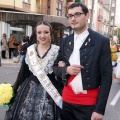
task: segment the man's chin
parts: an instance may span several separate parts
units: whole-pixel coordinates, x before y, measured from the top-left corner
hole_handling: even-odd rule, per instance
[[[75,27],[71,29],[75,30],[73,31],[78,31],[80,29],[76,27]]]

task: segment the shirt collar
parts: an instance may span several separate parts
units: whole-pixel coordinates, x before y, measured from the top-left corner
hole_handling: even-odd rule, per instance
[[[83,38],[83,39],[89,35],[89,32],[87,28],[85,31],[78,35],[75,33],[74,34],[74,40],[76,40],[78,38]]]

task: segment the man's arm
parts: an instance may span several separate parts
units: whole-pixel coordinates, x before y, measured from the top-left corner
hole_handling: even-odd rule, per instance
[[[98,97],[96,106],[95,107],[95,112],[99,113],[103,115],[104,115],[105,109],[109,94],[112,82],[112,66],[111,57],[110,44],[110,40],[107,38],[106,37],[104,41],[103,39],[102,51],[101,52],[100,62],[101,76],[101,80],[100,89]]]
[[[57,76],[63,79],[66,79],[66,72],[67,66],[65,62],[64,55],[64,50],[63,52],[64,46],[64,39],[63,39],[60,44],[60,47],[57,58],[54,63],[53,67],[53,71],[55,74]],[[61,61],[63,61],[65,64],[66,65],[62,67],[58,67],[58,63]]]

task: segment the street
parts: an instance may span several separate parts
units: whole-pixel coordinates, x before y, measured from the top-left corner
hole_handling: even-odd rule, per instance
[[[0,68],[0,84],[4,82],[10,83],[13,84],[16,79],[19,69],[19,65],[14,64],[16,65],[13,64],[11,65],[2,65]],[[4,120],[5,112],[7,109],[7,108],[2,107],[4,106],[0,106],[0,120]]]
[[[113,81],[111,89],[110,94],[107,105],[105,115],[103,120],[120,120],[120,112],[119,114],[120,108],[120,81],[117,81],[113,79]],[[5,82],[13,84],[16,79],[19,69],[19,65],[13,64],[11,65],[2,65],[0,68],[0,84],[4,82]],[[5,112],[7,109],[8,108],[4,108],[2,105],[0,108],[0,120],[4,120]]]

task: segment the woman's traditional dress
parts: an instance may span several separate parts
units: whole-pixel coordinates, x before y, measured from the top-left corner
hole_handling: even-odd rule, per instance
[[[44,71],[46,75],[49,79],[50,81],[55,87],[59,92],[61,89],[57,82],[53,73],[52,67],[55,60],[58,54],[59,47],[55,45],[51,45],[50,49],[49,49],[44,57],[45,58],[40,58],[37,51],[37,45],[35,44],[29,47],[28,47],[26,56],[19,73],[18,76],[16,83],[14,85],[14,89],[17,90],[14,101],[12,103],[9,107],[8,111],[6,113],[5,120],[61,120],[60,116],[61,112],[61,108],[57,107],[55,103],[51,97],[40,82],[33,68],[34,68],[34,64],[36,61],[40,68],[40,70],[44,70]],[[35,57],[33,60],[30,60],[30,58],[34,53]],[[60,95],[58,93],[58,97],[61,99]],[[32,64],[31,66],[31,62],[33,62]],[[47,86],[50,87],[52,86]]]

